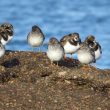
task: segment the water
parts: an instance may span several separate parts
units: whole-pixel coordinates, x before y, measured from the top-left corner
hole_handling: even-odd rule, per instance
[[[27,44],[26,40],[28,32],[31,30],[32,25],[36,24],[37,25],[42,29],[46,37],[45,43],[46,42],[48,42],[49,38],[54,36],[58,38],[59,40],[64,35],[74,32],[78,32],[80,35],[82,40],[84,40],[87,35],[91,34],[95,35],[98,42],[100,42],[101,46],[102,46],[103,54],[101,58],[96,63],[97,67],[102,68],[110,68],[110,40],[110,31],[109,27],[110,23],[110,0],[90,0],[92,1],[86,0],[36,0],[1,0],[0,7],[0,23],[6,22],[7,21],[13,24],[15,32],[13,40],[8,44],[6,48],[8,49],[15,50],[23,50],[27,51],[31,49],[31,47]],[[46,50],[46,47],[43,47],[44,51]]]

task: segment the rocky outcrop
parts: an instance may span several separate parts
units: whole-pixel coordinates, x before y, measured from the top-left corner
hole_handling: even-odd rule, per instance
[[[0,109],[3,110],[22,110],[20,109],[27,110],[80,110],[109,110],[110,108],[110,70],[103,70],[92,66],[80,64],[77,60],[69,61],[63,61],[59,62],[59,66],[57,66],[54,62],[54,65],[51,65],[50,61],[47,57],[45,53],[30,52],[26,52],[22,51],[23,52],[15,51],[7,51],[5,55],[1,58],[0,59]]]

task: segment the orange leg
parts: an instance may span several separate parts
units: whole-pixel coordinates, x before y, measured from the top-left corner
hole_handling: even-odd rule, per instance
[[[91,68],[89,64],[82,64],[82,67],[80,67],[84,70],[90,70]]]
[[[73,62],[74,58],[73,60],[72,55],[71,53],[71,58],[67,58],[65,53],[64,55],[64,60],[71,62]]]
[[[64,60],[67,60],[66,55],[65,53],[64,56]]]

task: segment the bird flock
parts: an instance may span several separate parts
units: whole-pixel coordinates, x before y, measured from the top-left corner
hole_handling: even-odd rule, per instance
[[[63,59],[66,60],[67,60],[66,54],[70,54],[71,55],[71,59],[73,59],[72,55],[75,53],[77,54],[77,57],[79,61],[83,64],[87,64],[94,63],[101,57],[102,51],[100,44],[96,40],[94,36],[92,35],[87,36],[83,42],[82,42],[79,34],[77,33],[72,33],[67,35],[66,35],[62,37],[60,41],[59,41],[54,37],[50,38],[49,42],[48,43],[48,47],[46,52],[47,54],[47,56],[50,60],[52,65],[54,61],[57,62],[57,66],[58,64],[58,62]],[[8,23],[4,23],[0,25],[0,57],[2,57],[5,53],[5,46],[13,37],[13,33],[14,33],[12,24]],[[45,38],[45,36],[41,29],[36,25],[34,25],[31,30],[28,34],[27,37],[27,41],[30,46],[31,44],[32,50],[35,47],[39,47],[39,52],[40,50],[40,46],[43,45]]]

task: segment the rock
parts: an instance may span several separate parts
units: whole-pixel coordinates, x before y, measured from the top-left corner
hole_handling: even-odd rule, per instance
[[[82,66],[76,59],[72,62],[63,61],[59,62],[59,66],[55,65],[51,67],[51,63],[47,57],[45,53],[39,52],[33,52],[7,51],[5,55],[1,58],[0,59],[1,64],[0,67],[0,106],[1,110],[5,109],[6,110],[21,110],[19,109],[34,110],[38,109],[41,110],[98,110],[96,109],[105,110],[109,110],[110,108],[110,69],[103,70],[101,69],[96,68],[92,66]]]

